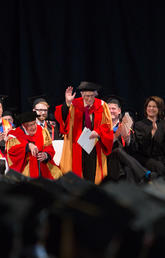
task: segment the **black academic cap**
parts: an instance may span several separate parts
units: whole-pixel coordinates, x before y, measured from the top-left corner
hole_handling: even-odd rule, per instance
[[[164,179],[160,177],[152,181],[152,184],[150,184],[144,185],[143,189],[144,191],[150,198],[151,199],[158,203],[163,209],[165,205],[165,181]],[[162,212],[161,216],[159,216],[154,224],[153,229],[153,231],[156,237],[161,237],[165,238],[165,212],[162,211]]]
[[[127,207],[128,207],[132,210],[135,215],[135,219],[133,220],[131,225],[132,229],[137,230],[137,231],[142,230],[146,231],[150,228],[152,228],[155,222],[160,218],[164,217],[165,215],[165,206],[156,201],[151,199],[144,191],[142,187],[132,184],[131,183],[122,181],[124,182],[120,182],[117,184],[108,182],[103,185],[102,186],[103,189],[112,196],[122,203]]]
[[[8,193],[14,196],[25,196],[28,198],[32,199],[34,202],[34,209],[35,211],[39,211],[43,208],[47,208],[52,203],[55,198],[54,196],[43,187],[39,185],[35,184],[33,184],[29,181],[25,182],[20,182],[16,184],[14,184],[12,188],[8,190]]]
[[[56,184],[56,180],[52,180],[45,178],[44,179],[41,175],[41,177],[35,178],[30,178],[29,183],[35,186],[35,185],[40,187],[48,193],[55,199],[58,198],[59,200],[62,196],[63,199],[63,195],[67,194],[66,190],[58,184]]]
[[[31,97],[28,98],[29,103],[32,105],[32,108],[36,107],[34,106],[42,102],[44,102],[48,103],[47,100],[46,95],[44,94],[40,95]]]
[[[106,97],[105,100],[107,103],[111,103],[116,104],[121,108],[123,106],[124,102],[125,102],[123,98],[116,95],[110,95]]]
[[[4,176],[0,176],[0,189],[1,195],[3,191],[5,193],[6,192],[10,189],[11,189],[13,185],[17,183],[18,182],[16,182],[12,179],[5,176],[7,175],[2,175]]]
[[[76,175],[76,174],[71,171],[70,171],[64,175],[56,180],[56,185],[57,185],[63,189],[66,193],[74,196],[78,196],[82,194],[85,191],[95,185],[92,182],[82,179]]]
[[[143,186],[143,191],[149,195],[151,197],[162,203],[164,203],[165,201],[165,180],[161,177],[159,178],[157,178],[152,181],[152,184],[148,184]]]
[[[10,257],[12,251],[16,252],[17,253],[16,258],[20,250],[18,250],[19,246],[17,246],[17,250],[12,249],[15,247],[15,238],[19,241],[21,241],[22,236],[21,234],[24,218],[28,210],[31,206],[31,200],[28,199],[24,197],[12,196],[7,194],[3,195],[1,193],[0,200],[0,233],[1,231],[0,238],[1,248],[0,253],[1,257]],[[6,247],[6,243],[8,243],[7,245]]]
[[[36,112],[31,111],[29,112],[25,112],[18,115],[17,114],[16,120],[21,124],[26,123],[24,122],[28,122],[35,121],[37,116]]]
[[[12,116],[13,118],[13,113],[9,110],[5,110],[2,115],[2,117],[5,116]]]
[[[80,196],[82,193],[83,192],[94,184],[91,183],[87,181],[83,180],[76,175],[72,172],[68,172],[57,180],[52,180],[41,177],[35,178],[30,178],[29,182],[34,185],[37,185],[41,187],[54,196],[54,198],[58,198],[60,201],[64,199],[69,199],[76,196]]]
[[[23,174],[16,171],[12,169],[9,169],[5,175],[4,176],[4,177],[9,179],[12,180],[14,181],[12,182],[26,182],[30,180],[30,177],[24,176]]]
[[[101,88],[101,86],[92,82],[82,81],[78,87],[77,89],[81,91],[99,91]]]
[[[116,202],[114,198],[110,198],[103,190],[96,185],[92,184],[89,188],[85,186],[84,192],[83,190],[80,195],[76,197],[71,199],[64,204],[62,209],[59,210],[55,202],[54,207],[54,212],[59,215],[60,218],[65,221],[70,220],[74,230],[74,237],[81,245],[94,250],[99,250],[104,249],[112,238],[117,234],[122,231],[127,227],[129,222],[133,216],[132,212],[128,209]]]
[[[13,119],[16,115],[17,113],[18,115],[18,107],[14,106],[12,107],[6,107],[8,108],[3,110],[5,111],[3,112],[2,116],[6,116],[9,115],[13,117]]]

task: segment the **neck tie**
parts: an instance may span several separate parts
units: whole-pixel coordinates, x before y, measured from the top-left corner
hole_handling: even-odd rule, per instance
[[[85,126],[90,129],[91,129],[91,122],[89,112],[89,108],[91,107],[87,106],[85,108]]]

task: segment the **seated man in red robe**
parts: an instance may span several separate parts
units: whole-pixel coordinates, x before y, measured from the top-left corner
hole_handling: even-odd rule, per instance
[[[7,148],[7,157],[9,168],[21,173],[26,176],[35,178],[41,176],[45,178],[54,179],[59,178],[62,174],[59,168],[54,164],[53,158],[55,153],[53,148],[51,139],[49,133],[46,128],[42,129],[42,127],[36,124],[36,112],[25,112],[18,116],[18,121],[19,119],[21,125],[15,129],[10,131],[8,135],[8,139],[6,144]]]
[[[103,100],[96,98],[99,87],[97,84],[89,82],[81,82],[78,89],[81,93],[82,97],[78,98],[74,98],[76,93],[73,93],[73,87],[67,87],[65,94],[65,103],[62,105],[56,107],[55,114],[55,119],[59,122],[60,126],[61,133],[64,134],[64,142],[63,151],[60,163],[60,167],[63,173],[67,173],[69,171],[73,172],[82,178],[99,184],[107,174],[107,156],[111,153],[113,141],[113,137],[112,122],[110,112],[107,104]],[[90,138],[96,139],[96,145],[89,155],[77,142],[85,126],[91,130]]]

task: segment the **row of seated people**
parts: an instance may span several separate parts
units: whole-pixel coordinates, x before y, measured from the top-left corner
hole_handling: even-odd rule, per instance
[[[27,160],[35,160],[35,168],[39,167],[37,160],[39,161],[42,176],[48,177],[42,170],[42,164],[47,164],[53,157],[53,151],[51,154],[44,150],[45,146],[52,146],[52,140],[63,139],[64,136],[64,142],[60,165],[56,167],[58,176],[56,177],[54,171],[53,178],[56,178],[70,171],[72,171],[80,177],[98,184],[106,180],[118,181],[124,179],[134,182],[139,183],[157,176],[164,176],[165,172],[165,151],[164,146],[165,134],[164,103],[162,98],[155,96],[150,96],[146,101],[144,107],[144,111],[145,118],[141,121],[130,124],[131,119],[128,114],[120,120],[121,110],[121,105],[118,99],[114,97],[105,102],[97,97],[100,86],[90,82],[81,82],[78,88],[81,94],[81,98],[75,98],[76,92],[73,93],[73,87],[68,87],[65,92],[65,103],[56,107],[54,115],[56,119],[56,126],[51,125],[54,131],[50,130],[46,121],[49,105],[43,98],[39,98],[34,101],[32,109],[38,116],[34,119],[33,115],[26,113],[20,119],[21,124],[18,129],[9,132],[6,139],[2,139],[7,141],[6,146],[7,158],[9,167],[28,176],[38,176],[39,170],[37,173],[29,172],[29,167],[32,171],[37,170],[32,167]],[[84,128],[85,127],[91,130],[90,138],[95,141],[94,147],[89,154],[77,142]],[[48,132],[38,140],[38,130]],[[24,137],[24,142],[23,149],[21,152],[20,143]],[[43,122],[41,126],[40,122]]]
[[[48,120],[48,112],[49,106],[46,100],[42,98],[36,98],[33,103],[32,108],[34,112],[31,111],[17,116],[15,120],[11,112],[7,111],[3,112],[3,100],[0,101],[0,117],[1,121],[0,130],[0,143],[1,157],[0,166],[1,174],[6,173],[9,168],[22,173],[27,176],[33,177],[37,177],[42,170],[42,176],[53,179],[53,178],[57,178],[62,175],[60,169],[55,165],[53,160],[54,154],[54,149],[52,145],[52,141],[55,140],[62,139],[62,135],[60,135],[59,130],[58,123],[53,120]]]
[[[163,99],[157,96],[151,96],[146,99],[144,106],[144,119],[140,121],[134,123],[132,122],[132,127],[130,133],[126,132],[127,121],[125,121],[126,117],[121,118],[121,103],[120,99],[116,98],[112,98],[108,100],[108,104],[111,112],[113,124],[114,135],[116,135],[114,142],[112,154],[108,156],[108,168],[109,170],[108,177],[116,181],[118,181],[124,177],[131,181],[140,182],[142,178],[142,180],[154,178],[161,176],[164,177],[165,173],[165,149],[164,145],[165,135],[164,104]],[[145,174],[146,179],[141,177]]]

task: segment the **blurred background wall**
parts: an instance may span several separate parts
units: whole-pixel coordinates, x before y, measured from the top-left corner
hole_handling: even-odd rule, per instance
[[[104,98],[110,94],[116,94],[120,96],[125,100],[126,108],[130,109],[140,114],[143,110],[143,104],[146,97],[152,95],[165,96],[165,91],[164,87],[165,81],[164,63],[165,55],[165,44],[164,27],[165,23],[163,3],[159,1],[137,0],[112,0],[92,1],[82,0],[76,1],[70,0],[62,0],[58,1],[50,0],[6,0],[0,3],[0,94],[5,94],[9,96],[8,101],[8,106],[17,106],[20,111],[25,111],[31,108],[28,102],[28,97],[42,94],[46,95],[53,111],[55,105],[61,104],[64,100],[64,93],[67,86],[72,85],[75,89],[82,80],[92,81],[102,85],[103,89],[100,96]]]

